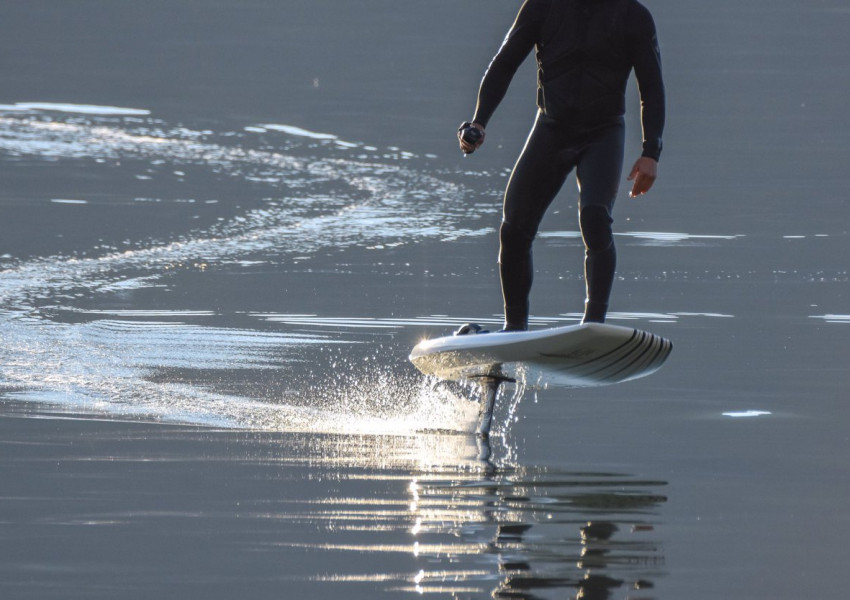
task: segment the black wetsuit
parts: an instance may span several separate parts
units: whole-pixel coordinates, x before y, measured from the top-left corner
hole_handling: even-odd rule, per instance
[[[506,328],[526,328],[529,312],[528,301],[533,275],[531,246],[542,217],[572,169],[576,168],[580,194],[579,221],[586,249],[585,272],[587,287],[585,321],[604,321],[616,265],[611,214],[623,165],[625,94],[628,77],[634,68],[642,100],[643,156],[659,159],[664,121],[664,91],[654,22],[648,10],[635,0],[526,0],[502,45],[489,66],[481,84],[474,121],[485,126],[505,94],[513,75],[534,47],[538,65],[538,117],[515,167],[505,193],[499,260],[505,306]]]

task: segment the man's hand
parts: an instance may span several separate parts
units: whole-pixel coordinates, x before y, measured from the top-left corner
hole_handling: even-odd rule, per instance
[[[632,197],[636,197],[648,192],[654,183],[657,176],[657,161],[649,157],[641,156],[635,163],[627,179],[634,182],[630,195]]]
[[[471,154],[483,144],[485,136],[485,128],[478,123],[467,123],[462,124],[457,133],[460,147],[464,154]]]

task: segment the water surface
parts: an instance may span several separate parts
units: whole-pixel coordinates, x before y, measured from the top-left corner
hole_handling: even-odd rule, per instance
[[[478,411],[467,389],[426,380],[406,361],[410,348],[422,337],[447,333],[469,319],[498,326],[501,307],[495,263],[500,192],[533,118],[534,69],[525,64],[490,127],[485,149],[463,160],[455,148],[454,129],[471,111],[478,79],[520,3],[435,0],[403,7],[389,1],[120,3],[36,1],[0,6],[4,90],[0,103],[0,424],[0,590],[14,598],[345,596],[352,599],[417,595],[451,598],[840,598],[848,525],[846,365],[850,284],[846,201],[848,10],[838,2],[649,2],[660,32],[670,104],[661,176],[651,195],[630,201],[625,183],[615,213],[619,263],[610,322],[652,330],[673,340],[676,349],[664,369],[644,380],[589,391],[504,389],[489,449],[470,435]],[[535,247],[534,328],[580,320],[583,287],[572,178],[549,213]],[[638,153],[637,96],[631,86],[627,162]]]

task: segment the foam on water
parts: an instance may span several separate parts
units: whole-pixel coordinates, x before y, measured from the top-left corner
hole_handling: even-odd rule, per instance
[[[324,249],[369,246],[394,247],[444,235],[466,235],[454,225],[475,215],[454,200],[465,191],[456,184],[382,159],[355,160],[326,153],[318,157],[240,144],[240,136],[173,126],[156,119],[120,118],[115,116],[141,113],[78,109],[67,119],[38,112],[47,106],[20,104],[0,118],[0,149],[10,156],[46,161],[44,165],[83,160],[88,164],[130,160],[148,164],[151,172],[185,175],[189,168],[238,181],[263,182],[276,197],[262,208],[249,209],[208,229],[188,232],[174,239],[135,241],[129,249],[73,255],[12,259],[0,273],[1,389],[9,397],[69,406],[74,410],[223,426],[302,431],[407,432],[419,429],[465,429],[473,416],[471,403],[422,384],[421,378],[406,380],[387,368],[352,366],[346,379],[332,381],[289,363],[308,364],[318,357],[302,355],[312,346],[324,348],[355,343],[339,336],[294,334],[222,327],[208,323],[216,317],[202,311],[123,312],[96,308],[103,294],[162,287],[178,272],[202,272],[215,265],[259,263],[289,255],[305,261]],[[231,372],[253,373],[279,370],[282,382],[249,395],[222,392],[215,382]],[[172,375],[189,369],[196,377]],[[77,306],[80,298],[87,298],[87,309]],[[83,202],[59,199],[57,203]]]
[[[305,256],[321,248],[415,243],[422,239],[448,234],[465,235],[467,230],[456,231],[454,226],[460,219],[476,215],[452,200],[465,192],[456,184],[395,164],[362,161],[328,156],[316,158],[207,141],[208,132],[174,128],[153,119],[129,128],[122,122],[95,120],[66,122],[26,116],[0,118],[0,149],[12,156],[25,156],[46,159],[140,160],[159,167],[164,163],[196,165],[212,173],[240,180],[262,181],[279,197],[281,184],[285,193],[263,208],[250,210],[210,230],[191,232],[179,239],[157,244],[145,239],[133,250],[87,258],[48,258],[26,262],[4,277],[26,279],[28,270],[34,271],[32,280],[47,280],[37,274],[56,265],[63,271],[76,270],[77,279],[86,280],[87,271],[118,273],[129,267],[145,267],[149,271],[202,258],[207,261],[240,260],[252,254],[290,252]],[[334,183],[333,194],[321,190]],[[59,199],[53,202],[85,202]]]
[[[23,111],[27,112],[36,111],[46,111],[64,113],[92,115],[132,116],[145,116],[150,114],[150,110],[110,106],[44,102],[20,102],[12,105],[0,105],[0,112],[11,111]]]

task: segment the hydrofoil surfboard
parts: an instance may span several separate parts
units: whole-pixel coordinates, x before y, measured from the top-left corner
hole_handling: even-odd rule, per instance
[[[486,423],[479,424],[478,433],[488,434],[492,406],[499,383],[506,381],[516,381],[531,389],[554,387],[584,387],[614,384],[650,375],[661,367],[672,350],[672,343],[661,336],[637,329],[609,324],[587,323],[576,325],[531,331],[484,333],[448,336],[425,340],[415,346],[408,358],[422,373],[443,379],[457,381],[479,381],[485,391],[482,418]]]

